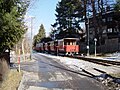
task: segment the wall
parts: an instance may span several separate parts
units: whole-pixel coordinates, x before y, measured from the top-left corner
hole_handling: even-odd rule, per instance
[[[100,52],[104,53],[111,52],[115,52],[120,50],[120,48],[119,50],[120,46],[118,42],[118,38],[114,38],[116,39],[107,39],[105,42],[105,44],[97,47],[97,52],[100,53]]]
[[[120,51],[120,44],[118,40],[120,39],[116,38],[113,38],[115,39],[107,39],[105,40],[105,44],[100,46],[97,46],[97,53],[110,53]],[[80,53],[86,53],[87,51],[86,44],[85,43],[83,44],[79,44],[80,46]],[[90,54],[94,54],[95,50],[95,48],[94,43],[92,46],[90,43]]]

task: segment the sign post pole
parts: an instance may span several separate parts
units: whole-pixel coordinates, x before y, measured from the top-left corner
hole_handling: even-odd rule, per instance
[[[19,48],[18,60],[18,70],[20,73],[20,50]]]

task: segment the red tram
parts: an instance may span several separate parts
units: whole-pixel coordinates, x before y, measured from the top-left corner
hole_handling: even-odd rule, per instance
[[[34,50],[38,51],[42,51],[40,49],[40,44],[39,43],[35,45],[37,46],[34,47]]]
[[[44,43],[40,43],[40,51],[38,52],[42,52],[45,51],[45,44]]]
[[[65,39],[58,40],[58,51],[59,53],[63,53],[67,55],[71,55],[78,54],[79,50],[79,45],[77,45],[77,43],[78,39],[74,38],[63,38]]]
[[[36,48],[35,48],[38,52],[38,50],[41,52],[45,52],[57,54],[72,55],[80,53],[79,52],[79,48],[80,48],[78,44],[77,46],[77,43],[78,39],[76,38],[64,38],[59,40],[53,41],[52,41],[45,43],[39,43],[39,45],[36,44]],[[39,49],[38,48],[39,46]]]
[[[47,51],[49,54],[50,50],[50,42],[46,42],[48,43],[45,43],[44,48],[46,53]]]

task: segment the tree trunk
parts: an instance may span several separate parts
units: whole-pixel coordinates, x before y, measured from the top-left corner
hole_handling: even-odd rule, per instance
[[[24,62],[25,60],[25,56],[24,45],[24,39],[23,37],[22,44],[22,51]]]
[[[98,42],[100,46],[101,47],[101,42],[102,36],[102,20],[101,22],[102,18],[102,13],[101,4],[101,0],[99,0],[97,1],[98,5],[98,9],[97,7],[98,11],[98,31],[99,29],[98,33],[99,32],[98,36],[99,34],[98,38],[99,36],[98,40],[99,39],[98,41],[100,42]],[[101,49],[100,47],[99,53],[100,51],[101,53]]]
[[[95,4],[95,0],[91,0],[92,6],[93,18],[93,22],[95,35],[95,38],[97,38],[97,26],[96,15]]]
[[[87,12],[86,7],[87,9],[87,5],[85,4],[87,4],[87,0],[84,0],[84,9],[85,19],[85,23],[86,33],[88,34],[87,31],[88,33],[87,21],[87,13],[86,15]],[[86,43],[88,41],[87,39]],[[87,36],[88,39],[88,35]]]

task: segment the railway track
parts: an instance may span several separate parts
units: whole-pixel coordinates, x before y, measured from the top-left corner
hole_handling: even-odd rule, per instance
[[[112,61],[114,60],[103,59],[90,57],[83,56],[77,55],[73,55],[75,56],[65,56],[67,57],[79,59],[81,59],[85,61],[87,61],[98,64],[106,66],[110,66],[115,65],[119,66],[120,65],[120,61],[114,61],[116,60]],[[59,56],[63,56],[65,55],[61,55]],[[54,55],[54,54],[53,53],[53,55]]]
[[[71,58],[81,59],[87,61],[92,62],[98,64],[100,64],[106,66],[116,65],[120,65],[120,61],[115,61],[102,59],[94,58],[90,57],[76,56],[72,56]]]

